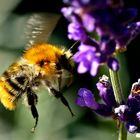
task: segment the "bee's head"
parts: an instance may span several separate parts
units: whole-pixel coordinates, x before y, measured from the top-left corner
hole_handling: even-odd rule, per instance
[[[37,64],[41,67],[44,72],[45,69],[46,73],[47,74],[57,74],[62,72],[63,71],[67,71],[68,73],[72,73],[72,72],[74,65],[73,61],[72,61],[71,57],[70,57],[66,54],[65,53],[59,54],[55,52],[52,53],[54,53],[53,56],[55,53],[55,60],[54,57],[47,57],[43,58],[40,60],[39,60]]]
[[[23,56],[25,59],[29,61],[29,63],[39,66],[41,71],[45,74],[48,75],[57,73],[57,71],[62,70],[72,71],[73,67],[73,62],[71,58],[71,53],[69,51],[65,51],[65,50],[59,47],[54,46],[56,45],[46,44],[38,44],[28,49]]]
[[[63,52],[63,50],[62,49],[50,44],[38,44],[28,49],[23,56],[23,58],[29,61],[29,63],[36,65],[40,67],[40,70],[44,71],[44,73],[49,74],[53,74],[56,70],[55,71],[56,67],[56,64],[59,63],[59,59]]]

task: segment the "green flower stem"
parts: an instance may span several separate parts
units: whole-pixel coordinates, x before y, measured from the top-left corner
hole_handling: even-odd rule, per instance
[[[119,104],[121,104],[124,99],[122,92],[122,90],[121,86],[118,72],[115,72],[110,69],[109,70],[110,76],[113,89],[115,97],[115,99],[119,106]],[[120,122],[119,129],[118,140],[127,140],[127,133],[126,129],[124,125],[124,123]]]
[[[124,123],[120,123],[119,130],[118,140],[127,140],[127,131],[124,125]]]
[[[117,103],[120,104],[122,103],[124,96],[123,98],[122,89],[120,84],[120,80],[119,77],[118,72],[112,71],[110,68],[109,70],[111,81],[112,84],[115,97]]]

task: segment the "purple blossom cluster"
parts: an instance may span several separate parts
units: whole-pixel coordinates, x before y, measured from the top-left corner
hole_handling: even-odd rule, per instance
[[[99,81],[96,85],[98,90],[99,90],[99,94],[103,102],[104,103],[99,103],[95,100],[94,96],[91,91],[85,88],[81,88],[78,92],[78,97],[76,100],[76,104],[82,107],[87,107],[91,109],[93,111],[102,116],[107,117],[117,118],[120,121],[125,123],[127,128],[128,132],[132,133],[136,133],[140,132],[140,80],[132,85],[132,89],[130,94],[128,97],[127,101],[119,105],[116,103],[113,91],[112,86],[107,76],[102,76]]]
[[[113,91],[112,86],[107,76],[103,75],[100,79],[98,83],[96,84],[97,88],[99,91],[99,95],[101,98],[103,102],[104,103],[99,103],[95,100],[94,96],[91,91],[85,88],[81,88],[78,92],[78,98],[76,100],[76,104],[82,107],[87,107],[91,109],[98,114],[104,116],[108,117],[112,116],[114,106],[115,107],[117,107],[117,103],[116,103]]]
[[[68,20],[70,22],[68,26],[68,38],[80,42],[79,49],[78,47],[78,51],[74,56],[74,60],[79,64],[78,67],[78,72],[80,73],[84,73],[88,71],[89,71],[92,76],[96,76],[98,69],[100,65],[105,64],[114,71],[118,71],[119,67],[119,63],[117,59],[113,56],[117,49],[118,50],[125,50],[127,45],[131,40],[135,38],[140,31],[140,23],[138,22],[134,23],[133,20],[137,15],[137,10],[133,8],[125,8],[122,0],[117,0],[119,1],[113,0],[63,0],[63,2],[70,6],[64,7],[61,10],[63,14]],[[92,35],[94,31],[99,37],[98,41],[97,39],[96,41]]]
[[[132,86],[130,95],[129,95],[126,103],[121,105],[114,110],[116,115],[118,116],[121,121],[126,122],[126,126],[128,131],[131,133],[139,133],[140,131],[140,78],[137,83],[136,81]]]

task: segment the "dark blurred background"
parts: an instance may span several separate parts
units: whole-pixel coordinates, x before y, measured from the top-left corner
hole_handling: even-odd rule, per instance
[[[48,95],[47,91],[41,90],[38,95],[39,101],[37,107],[40,115],[38,127],[33,135],[30,131],[33,125],[34,121],[31,115],[29,108],[24,106],[21,99],[18,106],[16,110],[11,112],[7,110],[0,104],[0,139],[9,140],[26,140],[24,139],[33,140],[96,140],[96,139],[100,140],[104,139],[111,140],[117,140],[117,123],[109,119],[103,118],[98,116],[90,110],[83,108],[81,108],[75,105],[75,100],[77,92],[80,87],[86,87],[90,89],[95,93],[95,97],[99,100],[97,90],[95,85],[99,77],[103,74],[108,74],[106,67],[102,66],[99,70],[98,75],[93,78],[88,74],[79,75],[75,72],[75,80],[71,86],[71,87],[66,90],[64,94],[68,100],[76,116],[72,118],[68,110],[62,105],[60,101]],[[32,14],[45,12],[50,13],[61,14],[60,10],[64,5],[61,0],[10,0],[12,1],[4,0],[0,0],[0,72],[2,73],[9,65],[15,61],[21,56],[23,52],[26,47],[26,38],[24,32],[25,27],[28,19]],[[128,45],[128,50],[124,53],[119,55],[119,59],[121,64],[120,77],[125,97],[127,97],[129,93],[131,88],[131,84],[137,81],[140,76],[140,68],[139,59],[140,53],[139,49],[140,43],[140,35]],[[68,48],[75,42],[68,40],[67,35],[67,25],[68,23],[62,15],[55,29],[50,38],[50,42],[52,42],[58,45],[66,46]],[[125,7],[135,7],[140,9],[140,0],[125,0]],[[136,139],[134,135],[129,135],[128,140],[134,140]],[[140,20],[140,11],[137,17],[136,21]]]

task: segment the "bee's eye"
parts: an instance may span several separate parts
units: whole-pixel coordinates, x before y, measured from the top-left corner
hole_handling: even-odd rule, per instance
[[[42,66],[44,65],[45,61],[43,60],[42,59],[39,63],[39,66],[43,67]]]
[[[41,66],[41,67],[45,65],[50,63],[50,61],[48,60],[42,60],[39,62],[39,66]]]

